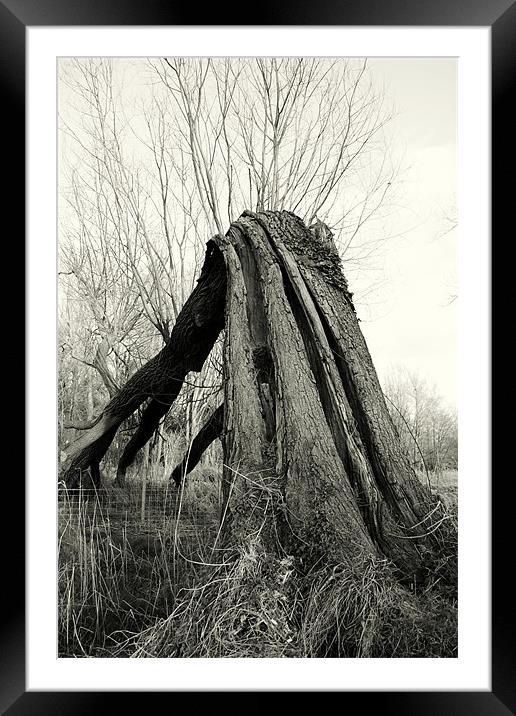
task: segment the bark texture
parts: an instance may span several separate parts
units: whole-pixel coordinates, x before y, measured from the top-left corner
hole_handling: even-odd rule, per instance
[[[210,416],[193,440],[183,460],[173,471],[170,477],[178,484],[189,472],[195,468],[207,448],[212,444],[214,440],[221,436],[223,428],[224,416],[224,406],[222,403]]]
[[[215,243],[211,240],[207,245],[205,260],[197,285],[179,315],[168,342],[160,352],[132,376],[126,384],[116,393],[92,427],[84,431],[68,450],[68,455],[62,469],[62,479],[71,487],[76,486],[86,471],[95,483],[98,467],[122,422],[130,416],[139,406],[148,401],[142,415],[139,427],[127,445],[121,458],[117,478],[118,482],[122,483],[127,469],[138,451],[151,436],[179,393],[185,377],[190,371],[200,371],[215,341],[223,327],[224,304],[226,288],[226,277],[223,259]]]
[[[226,260],[228,289],[226,304],[224,465],[225,519],[230,542],[235,536],[260,533],[267,543],[296,556],[310,568],[323,561],[354,563],[368,556],[388,557],[406,578],[422,577],[428,558],[441,550],[447,529],[432,494],[419,482],[402,450],[362,333],[330,232],[310,231],[299,218],[288,212],[244,213],[218,243]]]

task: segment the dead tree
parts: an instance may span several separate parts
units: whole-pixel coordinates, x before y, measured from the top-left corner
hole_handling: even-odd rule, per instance
[[[213,241],[209,241],[201,274],[196,286],[177,319],[167,344],[159,353],[135,373],[110,401],[91,427],[83,433],[70,447],[62,469],[63,480],[71,487],[77,486],[86,472],[94,482],[98,481],[98,467],[121,424],[145,402],[139,426],[126,446],[119,463],[117,478],[119,484],[123,483],[126,469],[131,463],[139,450],[150,438],[179,393],[186,375],[191,371],[200,371],[224,325],[224,304],[226,288],[226,277],[221,252]]]
[[[77,479],[77,474],[100,461],[120,424],[145,398],[149,400],[139,427],[121,458],[119,478],[177,396],[186,372],[200,369],[220,331],[225,325],[224,366],[223,451],[224,534],[228,545],[258,534],[266,551],[295,555],[301,568],[325,563],[356,564],[371,557],[390,559],[404,579],[420,578],[439,561],[443,576],[453,579],[455,564],[453,553],[445,553],[450,534],[444,510],[428,488],[420,483],[403,451],[361,330],[331,233],[318,226],[311,230],[291,212],[244,213],[225,235],[212,238],[198,285],[180,313],[166,348],[138,372],[108,405],[96,424],[76,442],[66,468],[67,479]],[[221,407],[210,429],[202,429],[195,442],[194,460],[220,432]],[[174,478],[192,468],[187,457],[174,473]]]

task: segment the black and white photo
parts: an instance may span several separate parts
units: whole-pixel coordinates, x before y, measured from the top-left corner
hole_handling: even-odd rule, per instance
[[[58,657],[457,659],[458,424],[457,343],[458,288],[457,269],[457,59],[452,57],[188,57],[171,55],[142,57],[58,57]]]

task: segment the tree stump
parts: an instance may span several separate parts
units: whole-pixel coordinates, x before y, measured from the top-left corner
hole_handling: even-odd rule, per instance
[[[319,222],[310,229],[292,212],[244,212],[225,234],[211,239],[197,286],[180,313],[165,348],[137,372],[111,400],[95,424],[72,445],[64,469],[65,481],[73,485],[84,471],[99,464],[119,426],[142,402],[147,401],[139,427],[129,442],[120,461],[117,478],[120,483],[138,450],[146,443],[177,396],[187,372],[200,370],[224,326],[224,406],[197,438],[194,461],[222,429],[224,456],[223,481],[223,531],[225,545],[236,547],[251,536],[270,554],[294,556],[301,571],[311,571],[315,565],[346,564],[354,568],[373,559],[389,560],[401,580],[423,580],[430,571],[454,582],[456,566],[452,535],[443,506],[417,478],[403,449],[389,413],[356,313],[331,232]],[[174,472],[175,479],[192,467],[185,464]]]

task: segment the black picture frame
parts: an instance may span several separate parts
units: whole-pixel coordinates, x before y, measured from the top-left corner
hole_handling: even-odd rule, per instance
[[[321,0],[293,0],[236,7],[215,3],[201,7],[197,4],[177,4],[165,0],[0,0],[0,75],[2,84],[4,136],[14,150],[14,157],[8,166],[8,182],[4,194],[6,204],[18,219],[10,243],[23,248],[25,177],[24,147],[25,97],[25,52],[26,28],[30,26],[121,25],[245,25],[482,26],[491,28],[492,58],[492,232],[502,241],[502,228],[509,227],[508,215],[514,201],[509,193],[514,191],[505,174],[512,143],[513,114],[509,111],[510,81],[514,73],[516,10],[512,0],[414,0],[410,3],[403,0]],[[339,696],[344,707],[380,709],[383,714],[453,715],[457,714],[501,716],[516,712],[516,685],[514,600],[505,577],[511,571],[513,534],[511,516],[513,502],[508,496],[502,470],[500,481],[493,480],[492,539],[493,596],[492,603],[492,692],[342,692]],[[103,692],[25,692],[25,654],[24,541],[21,533],[3,549],[3,574],[8,576],[8,607],[2,614],[0,661],[0,709],[11,716],[26,714],[73,714],[110,712],[124,708],[120,700],[125,693]],[[10,505],[24,505],[25,490],[22,480],[11,480],[4,487]],[[128,693],[131,708],[138,708],[156,693]],[[203,708],[204,693],[196,693],[196,708]],[[496,436],[499,446],[506,444],[502,429]],[[209,709],[214,707],[214,694],[210,694]],[[259,708],[262,693],[252,705]],[[165,698],[175,698],[175,693],[164,693]]]

